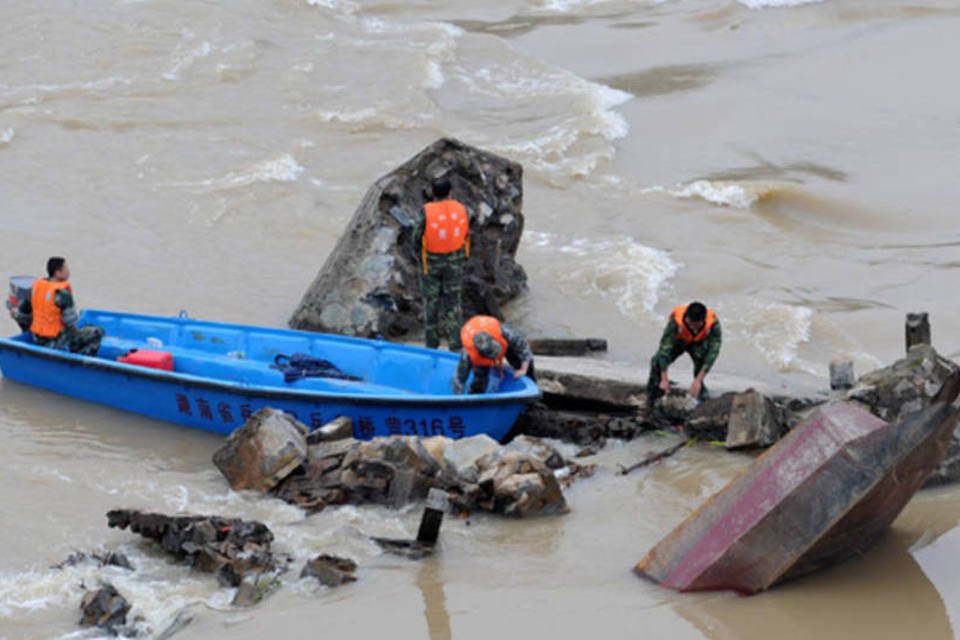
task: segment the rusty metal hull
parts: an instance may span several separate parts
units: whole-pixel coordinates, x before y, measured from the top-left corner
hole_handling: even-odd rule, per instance
[[[730,589],[749,594],[864,552],[878,539],[943,458],[957,422],[958,412],[943,400],[895,425],[888,424],[854,403],[840,403],[821,407],[656,545],[634,568],[638,573],[668,587],[681,591]]]

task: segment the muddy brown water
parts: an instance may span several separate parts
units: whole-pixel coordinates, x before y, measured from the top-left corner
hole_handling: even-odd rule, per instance
[[[935,346],[948,357],[960,354],[960,302],[951,293],[960,269],[956,224],[960,96],[953,69],[959,53],[960,2],[943,0],[606,0],[397,1],[305,0],[10,2],[0,5],[0,274],[38,273],[51,253],[68,256],[81,305],[282,326],[372,181],[441,135],[452,135],[524,162],[526,231],[519,255],[530,276],[531,292],[508,309],[512,320],[532,335],[606,335],[615,359],[642,363],[655,347],[663,320],[673,304],[698,297],[718,310],[726,339],[718,370],[783,386],[826,384],[827,362],[846,354],[861,373],[900,357],[905,313],[929,311]],[[348,506],[311,516],[262,496],[230,493],[209,460],[221,439],[0,381],[0,506],[0,638],[95,638],[76,628],[81,587],[108,578],[132,600],[143,627],[158,633],[180,614],[194,618],[176,637],[255,637],[329,632],[441,638],[641,634],[668,638],[956,638],[960,490],[948,488],[918,493],[878,548],[854,561],[749,599],[725,594],[676,595],[636,578],[629,570],[648,548],[748,462],[746,457],[698,447],[623,479],[614,470],[665,444],[654,436],[602,450],[598,476],[569,488],[570,515],[521,523],[480,516],[444,523],[440,554],[419,564],[384,555],[365,536],[411,536],[420,511]],[[327,551],[357,558],[360,582],[331,592],[287,576],[280,592],[252,611],[230,609],[231,592],[169,561],[133,535],[106,529],[105,511],[119,506],[261,518],[277,533],[277,546],[299,558]],[[76,550],[122,549],[139,569],[134,575],[82,565],[58,572],[48,568]]]

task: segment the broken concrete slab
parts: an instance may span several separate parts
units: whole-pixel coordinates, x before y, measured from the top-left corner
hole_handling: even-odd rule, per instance
[[[600,338],[572,339],[552,338],[532,338],[528,340],[530,348],[534,355],[543,356],[583,356],[589,353],[606,352],[608,347],[606,339]]]
[[[307,455],[307,444],[306,439],[309,429],[285,412],[269,408],[265,408],[258,411],[240,428],[230,434],[224,446],[213,454],[213,462],[235,490],[269,491],[303,462]]]

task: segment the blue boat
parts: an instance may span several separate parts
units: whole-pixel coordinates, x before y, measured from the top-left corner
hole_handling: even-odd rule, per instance
[[[36,346],[28,333],[0,339],[0,370],[8,379],[173,423],[228,434],[263,406],[282,409],[314,429],[342,415],[353,419],[355,437],[363,439],[390,435],[445,436],[456,438],[485,434],[501,441],[529,401],[540,398],[540,390],[530,378],[491,375],[491,389],[480,395],[455,395],[450,388],[459,355],[442,351],[361,338],[203,321],[185,317],[161,317],[87,309],[77,324],[102,326],[106,333],[96,358]],[[297,353],[329,361],[355,380],[311,376],[286,383],[283,372],[274,367],[277,357]],[[133,349],[171,353],[174,368],[170,371],[116,361]]]

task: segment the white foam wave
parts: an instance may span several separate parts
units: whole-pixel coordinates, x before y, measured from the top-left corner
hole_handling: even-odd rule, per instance
[[[539,13],[543,12],[558,13],[568,13],[578,9],[591,7],[597,5],[609,4],[614,0],[534,0],[533,5],[533,11]],[[647,0],[641,4],[652,5],[659,5],[670,0]]]
[[[629,124],[615,108],[632,99],[631,94],[600,84],[588,81],[564,70],[532,67],[522,61],[516,61],[510,64],[471,70],[460,69],[457,76],[475,95],[492,97],[500,106],[503,120],[502,131],[486,126],[480,129],[486,132],[483,139],[475,140],[496,152],[514,157],[547,174],[559,174],[565,176],[584,176],[593,172],[602,161],[611,159],[615,152],[612,142],[629,134]],[[528,133],[539,129],[529,126],[532,116],[543,122],[541,133],[532,136]],[[511,127],[511,119],[523,125],[518,131]],[[482,112],[485,108],[481,102],[477,109]]]
[[[8,128],[0,131],[0,147],[7,146],[14,139],[15,135],[15,130],[12,128]]]
[[[321,7],[327,9],[335,13],[347,15],[353,15],[357,13],[359,9],[359,4],[350,0],[306,0],[307,5]]]
[[[714,204],[740,209],[750,209],[769,189],[761,185],[740,184],[732,182],[698,180],[693,182],[670,189],[659,186],[652,187],[641,190],[641,193],[665,193],[677,198],[698,198]]]
[[[202,187],[210,188],[214,190],[226,190],[246,187],[257,183],[280,182],[295,182],[305,170],[290,154],[278,154],[253,165],[228,173],[222,177],[198,181],[171,183],[171,186]]]
[[[556,237],[548,233],[527,232],[537,249],[555,251],[576,259],[565,261],[566,267],[558,276],[564,284],[579,286],[605,297],[613,297],[620,312],[630,318],[641,312],[649,313],[656,306],[661,291],[676,273],[681,265],[673,261],[667,253],[641,244],[629,238],[621,238],[604,240],[588,239],[578,239],[555,247]]]
[[[189,68],[199,59],[209,56],[214,50],[213,45],[209,42],[203,41],[198,44],[190,45],[185,44],[196,37],[194,33],[185,29],[182,33],[182,40],[171,55],[172,61],[171,67],[165,72],[161,74],[164,79],[170,81],[174,81],[178,79],[181,72]]]
[[[800,346],[810,341],[813,318],[813,312],[810,308],[779,303],[755,302],[748,307],[749,314],[741,322],[744,335],[762,354],[767,361],[781,371],[799,370],[815,374],[820,373],[816,367],[800,360],[798,355]]]
[[[737,0],[743,5],[751,9],[756,9],[776,7],[789,7],[822,2],[825,0]]]

